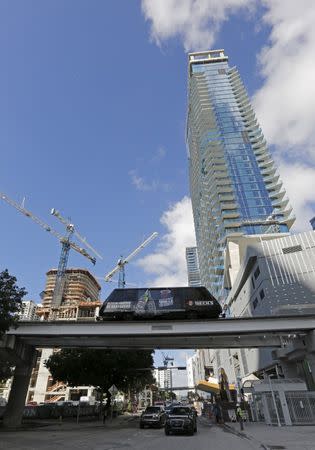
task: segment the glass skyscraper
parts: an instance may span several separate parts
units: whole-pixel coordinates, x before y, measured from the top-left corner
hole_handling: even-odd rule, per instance
[[[187,127],[187,142],[189,158],[190,186],[200,269],[201,281],[220,301],[224,300],[225,294],[223,287],[224,253],[227,236],[234,234],[261,234],[279,232],[288,232],[294,221],[291,208],[278,173],[268,149],[267,144],[256,118],[248,96],[237,69],[228,65],[228,58],[222,49],[203,52],[189,53],[188,58],[188,71],[189,83]]]

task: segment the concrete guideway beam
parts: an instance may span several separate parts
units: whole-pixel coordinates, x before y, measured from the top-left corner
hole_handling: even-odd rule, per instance
[[[30,353],[32,350],[29,345],[21,340],[17,336],[5,334],[0,340],[0,360],[7,361],[13,366],[25,363],[27,364],[30,357]]]
[[[285,340],[289,340],[296,351],[308,341],[307,350],[310,357],[310,369],[315,372],[315,315],[304,316],[240,318],[200,321],[160,322],[156,321],[140,322],[88,322],[84,323],[72,322],[22,322],[17,329],[11,329],[3,338],[0,343],[0,355],[4,353],[13,357],[17,363],[9,399],[4,418],[4,426],[15,427],[21,424],[26,395],[32,370],[35,360],[36,352],[35,347],[50,348],[56,347],[63,348],[201,348],[283,347]]]
[[[170,348],[232,348],[283,347],[283,339],[298,339],[304,337],[309,332],[315,329],[315,315],[306,315],[302,316],[281,316],[208,320],[182,321],[173,322],[169,321],[91,322],[22,322],[17,329],[10,330],[8,334],[18,337],[20,341],[35,347],[50,348],[56,347],[61,348]]]

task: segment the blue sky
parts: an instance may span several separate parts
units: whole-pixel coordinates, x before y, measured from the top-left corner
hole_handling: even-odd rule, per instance
[[[138,283],[185,283],[184,249],[194,241],[190,208],[185,133],[187,82],[186,51],[224,47],[232,66],[237,65],[254,103],[299,220],[297,230],[310,229],[308,221],[314,211],[314,197],[311,185],[315,171],[314,141],[315,92],[313,85],[315,63],[309,55],[314,54],[315,36],[313,31],[314,5],[303,1],[307,13],[300,17],[300,3],[289,0],[284,12],[279,1],[231,0],[214,1],[206,0],[131,1],[71,0],[64,1],[36,0],[3,0],[0,4],[0,51],[2,66],[0,74],[0,145],[1,151],[0,190],[18,201],[26,197],[25,206],[60,231],[63,227],[48,213],[53,206],[71,218],[79,230],[104,257],[94,268],[83,257],[71,252],[68,266],[85,267],[100,277],[114,266],[120,254],[126,255],[154,230],[161,234],[127,269],[127,281]],[[58,241],[2,201],[0,208],[1,269],[7,268],[29,292],[28,297],[38,301],[38,295],[44,288],[46,271],[57,265],[60,252]],[[104,285],[102,299],[112,288]],[[299,62],[303,63],[304,71],[298,70]]]

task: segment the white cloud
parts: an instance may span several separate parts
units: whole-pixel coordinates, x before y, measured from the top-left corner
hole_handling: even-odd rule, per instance
[[[268,43],[258,55],[258,60],[260,72],[263,77],[263,84],[253,97],[256,112],[268,141],[277,146],[277,152],[284,156],[290,156],[298,161],[302,159],[314,164],[315,160],[315,65],[314,51],[315,45],[315,9],[314,2],[307,0],[296,1],[292,0],[285,2],[285,8],[282,0],[267,0],[263,2],[268,9],[262,19],[271,29]]]
[[[275,145],[275,155],[279,163],[279,171],[297,218],[294,228],[298,232],[310,228],[309,220],[314,214],[314,203],[315,197],[312,187],[314,183],[315,173],[315,61],[313,57],[315,45],[315,10],[314,3],[307,0],[296,1],[292,0],[285,2],[285,8],[280,0],[263,0],[267,10],[262,20],[271,28],[268,44],[261,50],[258,56],[258,62],[263,81],[262,85],[255,94],[253,100],[256,113],[268,142]]]
[[[160,180],[153,180],[149,182],[143,177],[138,175],[137,171],[135,170],[130,170],[129,173],[129,177],[130,175],[132,185],[134,185],[137,190],[145,192],[152,191],[162,190],[163,191],[168,192],[171,188],[170,184],[161,182]]]
[[[166,150],[163,146],[159,146],[157,149],[150,162],[153,164],[157,164],[159,163],[165,158],[166,154]]]
[[[180,37],[184,43],[185,50],[198,49],[202,50],[211,47],[215,40],[216,35],[224,21],[227,20],[229,14],[236,12],[242,8],[254,5],[256,0],[142,0],[142,10],[146,20],[150,21],[151,26],[150,31],[152,40],[159,46],[162,41],[175,37]]]
[[[224,21],[228,20],[231,15],[242,8],[250,11],[257,5],[264,6],[256,12],[262,14],[261,19],[255,17],[258,28],[266,24],[271,30],[265,46],[258,54],[257,58],[259,70],[262,80],[261,86],[253,97],[253,104],[267,141],[275,146],[275,156],[280,162],[279,168],[298,221],[295,227],[298,231],[309,228],[308,220],[314,213],[310,204],[314,199],[311,186],[315,172],[315,63],[314,53],[315,43],[315,9],[314,2],[310,0],[247,0],[142,0],[142,8],[144,16],[151,23],[151,37],[158,45],[169,38],[180,37],[185,50],[200,50],[214,47],[216,36]]]
[[[166,227],[166,233],[161,237],[156,251],[137,261],[137,265],[141,267],[151,278],[150,285],[155,286],[172,286],[187,285],[187,274],[185,252],[186,247],[195,245],[195,238],[192,213],[191,202],[188,196],[184,198],[170,207],[162,216],[160,222]]]
[[[292,205],[297,219],[294,225],[294,231],[301,231],[310,230],[311,228],[309,221],[314,215],[314,209],[315,199],[313,187],[315,178],[315,168],[306,165],[301,162],[289,163],[284,160],[278,161],[280,174]]]

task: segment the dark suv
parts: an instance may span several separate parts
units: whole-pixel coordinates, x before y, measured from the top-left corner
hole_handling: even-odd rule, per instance
[[[145,411],[141,414],[140,421],[140,428],[144,428],[147,424],[147,426],[156,427],[163,427],[165,424],[166,420],[166,416],[165,412],[163,408],[159,406],[149,406],[151,407],[147,407]]]
[[[186,433],[192,436],[197,430],[197,418],[195,412],[188,406],[177,406],[173,407],[167,416],[165,427],[165,434],[168,435],[171,433]]]

